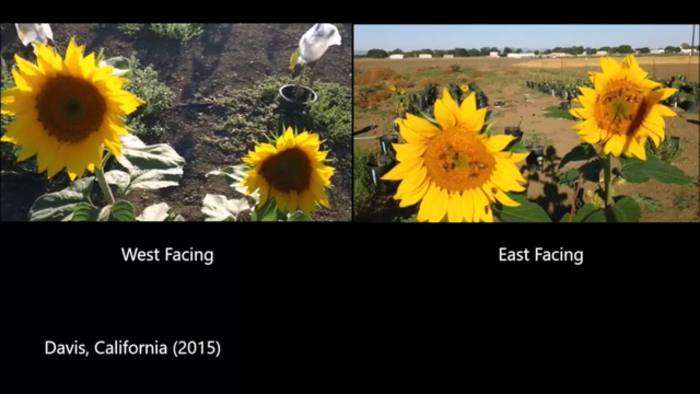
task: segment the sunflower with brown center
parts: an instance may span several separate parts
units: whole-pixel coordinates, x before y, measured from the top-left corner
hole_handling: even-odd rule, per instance
[[[31,63],[15,55],[17,68],[11,69],[16,86],[3,92],[1,114],[18,117],[8,127],[2,140],[23,147],[18,161],[23,161],[37,154],[39,173],[48,170],[47,174],[49,179],[65,168],[71,180],[82,175],[86,169],[93,173],[96,168],[101,168],[104,147],[117,156],[121,155],[121,134],[128,134],[121,117],[132,113],[144,102],[132,94],[121,89],[129,80],[112,76],[113,67],[96,67],[94,52],[84,58],[84,46],[78,47],[72,38],[63,59],[52,49],[40,43],[36,43],[37,55],[37,65]]]
[[[330,177],[334,174],[335,169],[324,164],[327,159],[328,151],[319,151],[320,143],[318,135],[306,132],[296,135],[290,126],[283,135],[279,137],[274,145],[269,143],[258,144],[253,151],[241,160],[252,168],[246,172],[247,176],[243,181],[243,185],[247,187],[247,195],[259,190],[260,198],[258,206],[264,205],[270,198],[274,198],[280,213],[293,212],[299,209],[307,216],[315,212],[316,202],[327,208],[331,208],[324,188],[331,187]]]
[[[505,206],[516,207],[520,205],[507,196],[505,192],[526,190],[520,183],[527,183],[514,164],[527,158],[528,153],[514,153],[503,150],[515,139],[511,136],[501,135],[490,137],[482,131],[486,114],[486,108],[476,110],[476,98],[473,93],[458,106],[445,88],[442,97],[435,104],[435,115],[436,125],[427,120],[408,114],[406,119],[398,119],[401,137],[408,143],[394,145],[400,163],[381,179],[388,180],[402,180],[394,199],[401,199],[400,206],[405,207],[421,202],[417,221],[439,222],[447,218],[451,222],[493,222],[493,214],[491,205],[497,201]]]
[[[584,107],[570,109],[570,114],[585,121],[572,127],[577,130],[582,141],[592,144],[600,143],[603,147],[603,153],[618,157],[622,154],[629,157],[633,156],[646,161],[645,146],[646,139],[650,137],[657,147],[665,139],[665,122],[663,118],[677,116],[671,109],[658,103],[677,93],[676,89],[665,88],[659,83],[646,79],[648,73],[641,69],[634,56],[628,55],[621,65],[609,57],[601,57],[602,73],[589,73],[591,81],[596,89],[580,88],[581,94],[576,101]]]

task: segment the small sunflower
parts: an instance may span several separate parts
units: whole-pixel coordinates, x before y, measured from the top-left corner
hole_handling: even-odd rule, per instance
[[[405,94],[405,90],[403,88],[399,88],[398,91],[398,92],[400,95],[404,95]]]
[[[515,138],[511,136],[501,135],[490,137],[482,131],[486,114],[486,108],[476,110],[476,95],[472,94],[458,106],[445,88],[442,97],[435,104],[435,117],[439,127],[424,119],[408,114],[406,119],[398,119],[400,134],[407,144],[394,144],[399,164],[381,179],[388,180],[402,180],[394,199],[401,199],[400,206],[405,207],[421,202],[417,221],[441,222],[445,217],[451,222],[493,222],[491,203],[498,201],[505,206],[514,207],[520,205],[508,197],[505,192],[526,190],[518,183],[527,183],[514,163],[524,160],[529,154],[503,151]]]
[[[570,114],[585,121],[572,127],[577,130],[582,141],[592,144],[601,143],[603,147],[603,153],[618,157],[622,154],[629,157],[633,156],[646,161],[645,146],[646,139],[650,137],[657,147],[665,139],[665,123],[663,117],[672,117],[677,115],[670,109],[657,103],[673,95],[678,90],[665,88],[659,83],[646,79],[648,73],[641,69],[634,56],[628,55],[621,65],[609,57],[601,57],[602,73],[589,73],[590,79],[596,89],[582,88],[577,100],[584,108],[572,108]]]
[[[460,88],[462,91],[463,92],[467,92],[468,90],[468,86],[464,84],[460,86]]]
[[[129,80],[112,76],[113,67],[96,67],[94,53],[83,57],[84,46],[77,47],[75,40],[71,39],[64,60],[52,49],[40,43],[35,43],[37,52],[37,66],[15,55],[17,67],[11,70],[17,87],[2,92],[2,114],[18,117],[8,128],[1,140],[23,147],[18,162],[38,154],[38,169],[40,173],[46,171],[49,179],[65,168],[71,180],[82,175],[86,169],[93,173],[95,168],[101,168],[104,146],[116,156],[121,156],[121,134],[127,134],[127,130],[120,116],[125,116],[135,111],[144,102],[131,93],[121,89]]]
[[[324,188],[331,187],[330,177],[334,174],[335,168],[324,165],[329,151],[319,151],[320,143],[318,135],[306,132],[296,135],[290,126],[284,134],[277,139],[275,145],[268,143],[257,144],[255,150],[241,160],[252,168],[246,172],[247,175],[242,184],[247,187],[247,195],[259,190],[260,197],[258,206],[264,205],[270,198],[274,198],[280,213],[293,212],[299,209],[307,216],[315,211],[315,203],[318,202],[322,207],[331,208]]]

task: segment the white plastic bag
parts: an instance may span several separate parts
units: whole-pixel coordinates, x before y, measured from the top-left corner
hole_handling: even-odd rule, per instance
[[[35,42],[40,42],[43,44],[47,44],[49,39],[53,41],[53,33],[49,24],[15,24],[19,37],[23,44],[26,46]]]
[[[312,28],[305,33],[302,37],[299,44],[300,52],[299,63],[309,63],[314,62],[321,58],[328,48],[333,45],[341,45],[341,37],[336,26],[329,24],[315,24]]]

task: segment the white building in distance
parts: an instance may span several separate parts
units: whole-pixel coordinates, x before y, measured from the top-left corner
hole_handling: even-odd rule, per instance
[[[421,54],[420,53],[419,58],[424,59],[432,58],[432,55],[430,54]]]
[[[510,53],[506,56],[509,58],[534,58],[538,56],[536,54],[532,52],[527,52],[529,53]]]
[[[608,54],[608,52],[606,51],[597,51],[595,55],[598,56],[607,56]]]
[[[391,59],[404,59],[404,54],[392,54],[388,57]]]
[[[665,50],[662,48],[654,48],[656,49],[651,49],[650,52],[652,54],[663,54]]]
[[[446,54],[442,57],[445,58],[454,58],[454,55],[452,54]]]
[[[493,51],[489,53],[489,56],[492,57],[499,57],[499,52],[495,51]]]
[[[698,52],[698,50],[696,49],[681,49],[681,53],[684,54],[691,54],[691,50],[693,54],[697,54]]]

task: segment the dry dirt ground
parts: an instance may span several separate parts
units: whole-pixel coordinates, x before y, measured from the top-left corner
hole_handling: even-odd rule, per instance
[[[203,197],[207,194],[222,194],[229,198],[240,197],[220,178],[206,178],[207,172],[238,163],[246,151],[230,153],[204,141],[218,139],[214,130],[228,119],[221,114],[203,107],[186,105],[207,98],[223,98],[236,90],[250,88],[258,81],[271,77],[289,77],[289,58],[298,46],[300,38],[314,24],[204,24],[202,35],[184,43],[158,36],[148,28],[144,28],[135,36],[124,34],[113,24],[51,24],[57,44],[66,45],[71,37],[76,37],[78,44],[86,44],[86,54],[104,47],[108,56],[128,56],[135,54],[143,66],[151,65],[159,74],[159,80],[169,86],[176,95],[176,106],[164,113],[161,120],[166,131],[158,141],[145,141],[149,143],[168,143],[187,160],[184,177],[179,187],[130,194],[128,200],[136,206],[137,213],[150,204],[164,201],[187,220],[198,221],[205,220],[201,210]],[[45,181],[45,175],[28,178],[2,177],[2,220],[27,220],[27,213],[35,199],[45,192],[59,190],[68,185],[64,172],[53,183]],[[334,187],[329,193],[332,210],[319,210],[313,219],[319,221],[351,221],[351,153],[349,141],[322,149],[332,149],[329,158],[338,158],[336,175],[332,178]],[[352,60],[351,53],[352,29],[349,24],[338,24],[343,44],[329,48],[316,69],[318,82],[333,82],[347,88],[351,88]],[[13,24],[2,24],[1,55],[10,67],[14,64],[13,55],[23,49]]]
[[[548,139],[550,146],[548,150],[557,165],[561,158],[580,142],[575,131],[571,127],[575,122],[571,120],[544,117],[545,109],[551,106],[558,106],[562,100],[527,88],[526,80],[558,81],[570,76],[583,79],[585,72],[577,62],[571,62],[573,69],[555,69],[554,65],[562,65],[555,59],[549,60],[544,69],[532,68],[535,60],[485,59],[416,59],[390,60],[356,59],[355,64],[355,75],[375,69],[389,68],[396,71],[408,83],[407,94],[417,93],[422,90],[418,83],[425,78],[432,78],[441,85],[439,89],[466,76],[469,82],[476,82],[488,97],[490,105],[499,100],[505,101],[506,106],[498,109],[492,108],[492,118],[486,123],[495,122],[492,130],[496,134],[503,133],[505,127],[521,125],[525,138],[536,133]],[[619,194],[632,195],[636,193],[659,200],[663,208],[652,212],[642,208],[642,222],[700,222],[700,189],[696,186],[679,186],[662,184],[652,181],[644,184],[624,184],[617,188]],[[577,163],[569,163],[560,170],[549,169],[528,175],[527,197],[547,210],[554,221],[559,221],[566,212],[570,211],[574,192],[570,187],[558,185],[558,177],[571,168],[576,168]],[[677,108],[678,117],[667,120],[667,135],[680,137],[681,157],[673,163],[687,175],[697,180],[700,176],[699,163],[700,131],[699,114],[689,113]],[[392,131],[395,101],[388,100],[374,107],[364,108],[357,105],[363,85],[355,84],[354,91],[356,103],[354,113],[354,137],[361,137],[387,134]],[[652,71],[645,64],[655,64],[657,77],[666,79],[673,75],[688,75],[688,57],[660,57],[656,58],[641,58],[640,62],[647,71]],[[354,140],[354,147],[375,151],[379,150],[377,140]],[[689,81],[698,81],[698,60],[695,56]],[[459,64],[462,69],[459,73],[445,74],[451,64]],[[587,71],[600,71],[598,64],[588,59]],[[590,182],[586,182],[589,188],[593,187]]]

